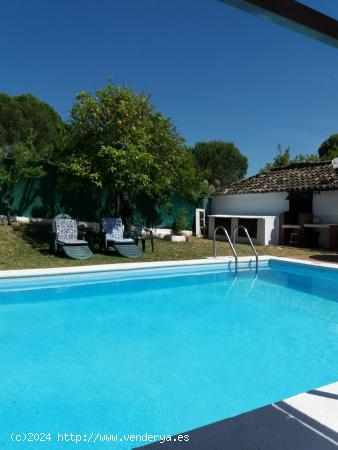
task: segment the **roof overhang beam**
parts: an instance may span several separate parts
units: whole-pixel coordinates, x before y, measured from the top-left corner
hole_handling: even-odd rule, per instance
[[[218,0],[220,1],[268,20],[290,29],[303,34],[332,46],[338,48],[338,21],[335,19],[305,5],[295,0]]]

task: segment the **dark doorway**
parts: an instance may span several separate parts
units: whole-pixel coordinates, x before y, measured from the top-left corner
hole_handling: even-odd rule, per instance
[[[294,213],[307,213],[312,214],[312,208],[313,192],[304,192],[300,193],[290,193],[288,197],[289,201],[289,212]]]

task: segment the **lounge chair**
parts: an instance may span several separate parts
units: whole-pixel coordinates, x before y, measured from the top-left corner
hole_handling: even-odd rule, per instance
[[[111,245],[120,255],[130,258],[134,258],[142,256],[142,251],[138,248],[137,244],[137,240],[130,238],[125,238],[123,230],[123,223],[121,218],[102,218],[100,222],[101,234],[101,250],[107,251]]]
[[[88,243],[85,239],[85,232],[78,231],[77,221],[66,214],[59,214],[53,219],[52,223],[51,252],[56,254],[61,251],[70,258],[79,260],[82,259],[88,259],[93,256],[92,252],[88,246]]]

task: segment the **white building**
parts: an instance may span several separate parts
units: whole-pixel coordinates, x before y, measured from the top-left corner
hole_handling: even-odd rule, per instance
[[[213,237],[214,229],[221,224],[232,234],[236,225],[243,225],[247,228],[254,243],[259,244],[289,244],[291,232],[300,245],[329,247],[338,251],[338,171],[334,166],[335,160],[331,162],[309,162],[293,163],[287,166],[271,169],[249,178],[225,187],[217,189],[211,200],[211,213],[209,217],[209,237]],[[245,241],[244,235],[239,231],[239,241]]]

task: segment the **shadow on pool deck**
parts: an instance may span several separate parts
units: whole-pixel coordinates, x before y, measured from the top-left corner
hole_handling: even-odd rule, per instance
[[[336,254],[324,254],[312,255],[307,259],[312,260],[313,260],[325,263],[338,263],[338,254],[334,253]]]
[[[327,392],[315,389],[308,392],[308,394],[314,395],[322,397],[331,399],[338,400],[338,394]]]
[[[189,434],[189,442],[177,442],[154,443],[141,448],[152,450],[168,449],[177,450],[185,449],[194,450],[338,450],[338,433],[328,428],[282,401],[277,403],[245,413],[241,415],[208,425],[183,434]]]

